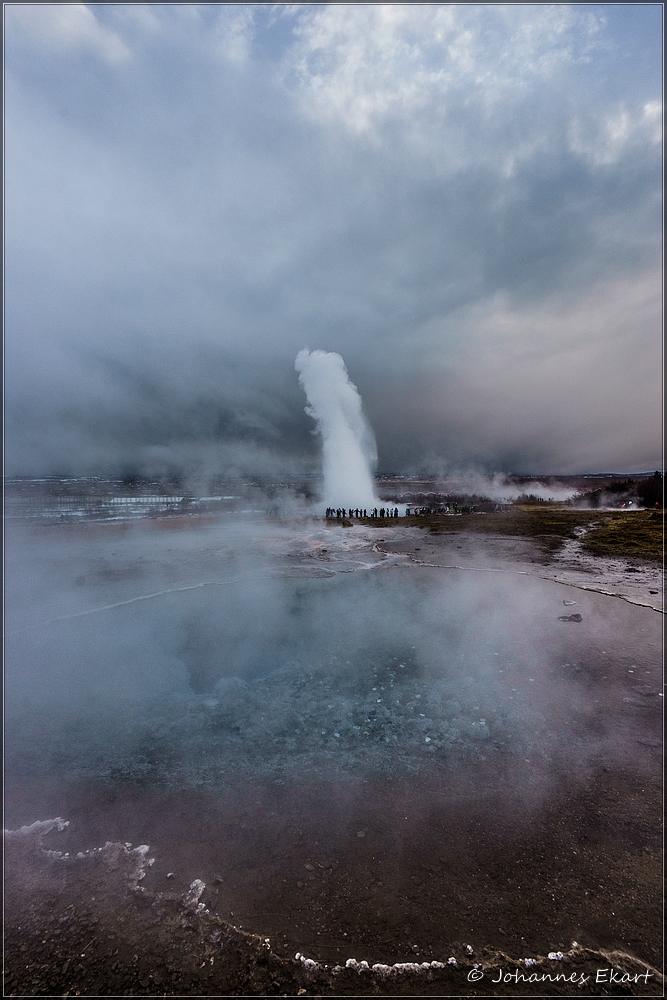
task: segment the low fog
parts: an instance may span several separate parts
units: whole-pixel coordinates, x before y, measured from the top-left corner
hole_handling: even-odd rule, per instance
[[[479,760],[520,756],[541,761],[554,780],[562,767],[585,772],[589,758],[602,752],[614,756],[613,739],[599,719],[584,751],[572,744],[569,732],[594,709],[559,673],[570,636],[559,619],[567,589],[513,573],[447,573],[382,562],[370,547],[356,549],[346,529],[309,519],[282,523],[241,517],[185,527],[180,519],[9,531],[7,555],[6,725],[8,766],[14,778],[59,773],[68,777],[143,782],[156,787],[224,789],[243,780],[311,782],[335,778],[404,777],[434,766],[452,769]]]
[[[144,780],[160,786],[223,788],[242,779],[309,780],[418,773],[432,764],[449,768],[503,754],[537,756],[555,776],[572,750],[570,723],[595,709],[554,675],[567,648],[561,627],[562,589],[515,567],[495,568],[479,560],[452,573],[425,562],[419,571],[404,554],[386,555],[378,529],[394,534],[401,521],[358,523],[328,516],[330,507],[381,503],[372,474],[376,446],[357,391],[338,353],[302,350],[294,362],[322,448],[322,479],[299,493],[283,484],[267,495],[257,483],[240,485],[241,494],[210,497],[132,495],[137,482],[128,480],[115,498],[99,483],[76,484],[68,498],[66,481],[48,484],[41,497],[17,494],[8,533],[6,720],[12,773],[26,776],[65,765],[68,776]],[[508,502],[521,489],[506,477],[464,472],[451,477],[449,488]],[[575,766],[582,770],[608,739],[600,724]],[[531,481],[532,497],[566,499],[573,491]],[[420,528],[408,526],[399,543],[422,542]]]

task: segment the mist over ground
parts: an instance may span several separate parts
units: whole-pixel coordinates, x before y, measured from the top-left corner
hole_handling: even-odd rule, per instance
[[[505,472],[647,471],[659,467],[661,451],[661,6],[651,5],[55,5],[7,4],[6,8],[6,438],[8,474],[146,474],[297,473],[315,467],[319,455],[292,366],[303,346],[342,354],[376,435],[380,471],[426,472],[443,466]]]
[[[554,781],[562,766],[584,773],[598,753],[615,754],[617,730],[596,722],[596,735],[575,759],[570,735],[573,717],[592,708],[572,700],[567,683],[557,675],[570,638],[560,622],[564,588],[511,571],[483,573],[489,554],[476,562],[477,572],[414,571],[406,555],[391,555],[371,541],[378,529],[348,529],[310,519],[268,522],[263,518],[189,516],[38,528],[15,524],[8,533],[7,565],[6,694],[7,752],[14,771],[29,777],[65,765],[69,776],[135,780],[137,767],[149,785],[221,789],[242,779],[313,780],[407,774],[510,754],[543,757]],[[405,528],[407,540],[419,529]]]
[[[7,715],[10,748],[17,739],[37,748],[42,769],[67,746],[72,767],[96,770],[84,740],[102,741],[98,750],[115,771],[136,754],[136,739],[156,740],[144,727],[146,717],[163,718],[166,760],[187,737],[178,724],[204,725],[200,760],[190,766],[203,769],[215,786],[264,765],[295,777],[313,776],[313,759],[326,774],[342,769],[357,777],[368,768],[420,770],[422,750],[473,754],[491,738],[483,715],[495,715],[493,688],[498,656],[527,663],[539,658],[529,633],[513,636],[506,623],[520,619],[531,598],[515,586],[508,589],[471,578],[450,582],[444,591],[437,580],[402,579],[386,572],[345,570],[345,542],[328,541],[330,556],[325,562],[312,529],[299,540],[290,526],[240,523],[172,531],[165,525],[84,526],[50,538],[11,533],[9,552]],[[216,734],[237,739],[251,756],[239,767],[232,748],[221,745],[212,757]],[[502,722],[502,739],[529,740],[518,715]],[[302,568],[304,545],[319,557],[320,580]],[[117,737],[132,717],[126,749]],[[289,561],[297,556],[298,576],[290,580]],[[159,782],[169,782],[168,771],[152,776]]]
[[[587,564],[578,574],[543,547],[544,537],[508,538],[501,513],[467,516],[493,520],[501,534],[477,534],[455,529],[460,517],[442,515],[439,530],[425,531],[414,517],[350,526],[316,517],[297,505],[289,518],[234,508],[206,512],[190,506],[159,513],[124,504],[122,513],[101,517],[94,507],[49,517],[47,510],[7,522],[5,637],[5,821],[12,834],[11,846],[33,822],[62,816],[61,830],[13,855],[8,874],[8,968],[18,983],[35,974],[46,991],[81,988],[94,995],[135,976],[132,954],[142,955],[139,991],[150,988],[151,977],[172,983],[166,958],[182,938],[163,908],[176,906],[187,922],[193,885],[202,902],[202,948],[222,929],[228,934],[261,934],[260,945],[290,970],[295,952],[342,966],[354,955],[373,962],[439,961],[444,970],[448,956],[464,963],[490,946],[541,963],[549,950],[566,951],[573,939],[590,949],[620,947],[634,962],[656,962],[659,905],[660,624],[657,573],[638,568],[637,556],[610,565],[609,573],[631,572],[625,601],[591,587],[599,579]],[[134,895],[123,901],[122,868],[103,859],[141,844],[143,898],[158,938],[145,955]],[[216,974],[236,990],[242,978],[215,937]],[[202,995],[202,974],[167,988],[179,995]],[[83,935],[69,974],[67,934]],[[90,867],[96,856],[105,874],[102,885]],[[574,519],[596,517],[567,507]],[[460,995],[458,978],[443,989]],[[86,962],[81,949],[96,935]],[[431,980],[415,981],[418,996]]]

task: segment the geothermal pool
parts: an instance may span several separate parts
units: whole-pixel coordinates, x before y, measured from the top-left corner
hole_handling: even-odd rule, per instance
[[[154,861],[140,884],[148,892],[184,893],[199,878],[206,910],[238,928],[269,938],[274,955],[290,957],[297,951],[332,966],[354,957],[372,962],[432,961],[492,948],[525,958],[569,949],[573,940],[590,949],[618,948],[650,964],[658,961],[660,944],[661,618],[654,610],[532,576],[509,558],[485,573],[483,557],[455,570],[414,564],[386,527],[365,534],[309,520],[288,524],[195,519],[11,531],[8,547],[5,826],[11,829],[60,815],[70,824],[44,844],[72,857],[108,842],[149,845]]]

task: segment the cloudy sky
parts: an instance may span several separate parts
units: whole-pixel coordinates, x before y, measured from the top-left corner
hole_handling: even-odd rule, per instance
[[[275,5],[5,4],[7,473],[295,471],[313,462],[318,450],[293,362],[303,346],[341,353],[377,436],[380,471],[472,469],[542,473],[653,470],[661,461],[661,256],[662,8],[659,4],[596,5]]]

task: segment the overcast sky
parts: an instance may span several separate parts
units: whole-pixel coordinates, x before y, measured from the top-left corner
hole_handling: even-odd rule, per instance
[[[318,449],[293,363],[302,347],[341,353],[377,436],[380,471],[476,469],[539,473],[653,470],[661,461],[661,255],[662,9],[660,5],[188,5],[6,4],[5,15],[7,473],[295,471],[314,461]]]

